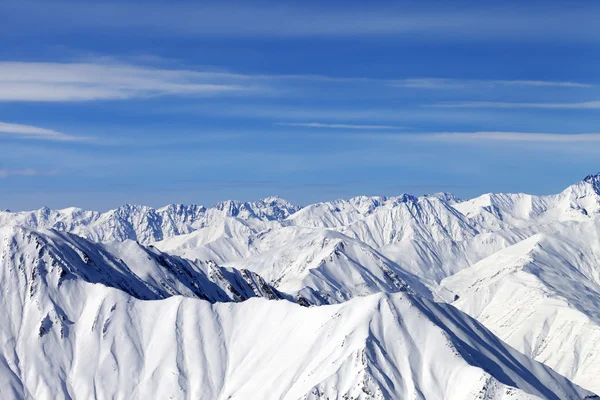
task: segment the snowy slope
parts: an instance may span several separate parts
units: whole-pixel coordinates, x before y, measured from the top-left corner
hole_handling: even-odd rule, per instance
[[[118,398],[303,399],[332,398],[387,399],[580,399],[592,395],[541,364],[535,362],[505,345],[479,324],[451,306],[434,303],[405,293],[362,297],[339,305],[305,308],[286,301],[251,300],[241,303],[210,303],[194,298],[175,296],[163,300],[141,301],[120,290],[78,279],[67,279],[59,287],[41,286],[32,295],[28,289],[31,284],[25,275],[23,285],[9,285],[8,278],[20,272],[3,270],[2,291],[12,291],[0,304],[0,341],[5,344],[0,348],[0,396],[4,399],[37,398]]]
[[[190,259],[213,260],[220,263],[244,258],[261,251],[256,247],[257,243],[256,238],[261,236],[266,231],[275,230],[283,225],[278,221],[274,221],[255,223],[251,226],[247,222],[234,218],[225,218],[212,224],[208,225],[188,234],[184,234],[152,243],[155,246],[163,251],[182,256]]]
[[[355,239],[370,247],[378,249],[397,264],[409,267],[411,272],[432,281],[437,281],[457,270],[439,265],[436,269],[430,268],[432,261],[442,259],[435,252],[449,249],[457,254],[461,243],[477,236],[478,232],[466,218],[448,204],[438,198],[439,195],[417,198],[407,195],[389,198],[373,197],[359,197],[345,201],[341,200],[308,206],[283,221],[272,222],[264,231],[229,227],[226,234],[210,236],[201,230],[152,243],[164,251],[192,259],[212,259],[218,262],[234,264],[247,258],[286,245],[293,247],[292,241],[296,239],[295,233],[313,230],[315,235],[322,235],[323,227]],[[299,259],[312,259],[311,252],[320,251],[318,247],[300,255]],[[403,257],[414,252],[418,257]],[[296,247],[306,249],[305,245],[299,243]],[[209,229],[221,229],[217,225]],[[438,244],[444,249],[436,250]],[[454,198],[446,193],[445,198]],[[419,261],[418,255],[425,257]],[[270,240],[276,236],[276,241]]]
[[[473,220],[481,226],[492,229],[507,227],[521,227],[550,222],[575,221],[582,221],[599,218],[600,214],[600,174],[596,175],[590,175],[580,182],[570,186],[559,194],[546,196],[537,196],[525,194],[486,194],[474,199],[455,204],[454,207],[463,214]]]
[[[427,196],[359,197],[298,207],[276,197],[252,203],[226,201],[211,207],[172,205],[158,209],[127,205],[103,214],[74,208],[15,213],[0,212],[2,315],[7,315],[0,340],[1,397],[52,397],[66,390],[86,398],[96,391],[96,397],[177,397],[206,388],[209,398],[246,398],[255,392],[266,398],[340,398],[482,398],[580,398],[568,384],[526,357],[535,358],[587,389],[599,392],[600,356],[600,246],[600,175],[591,175],[556,195],[490,194],[464,201],[444,192]],[[506,354],[505,345],[452,307],[430,302],[442,298],[474,317],[527,357],[517,355],[489,362],[493,355]],[[81,353],[99,362],[94,366],[84,365]],[[53,380],[52,367],[63,371]],[[302,308],[292,302],[320,307]],[[289,299],[279,302],[253,299]]]
[[[402,266],[406,270],[432,283],[454,274],[503,249],[538,233],[543,233],[554,224],[595,221],[600,219],[600,175],[590,175],[580,182],[569,187],[557,195],[543,196],[536,196],[524,194],[487,194],[471,200],[456,202],[451,206],[461,214],[467,224],[443,224],[438,226],[444,227],[452,226],[447,235],[441,234],[439,230],[420,223],[418,227],[423,228],[424,234],[413,236],[427,238],[423,240],[401,240],[376,248],[384,255]],[[378,231],[376,227],[365,231]],[[432,217],[436,213],[428,212]]]
[[[279,300],[283,296],[259,276],[249,271],[221,267],[212,262],[203,263],[190,261],[166,254],[152,248],[146,248],[132,241],[116,242],[104,245],[95,244],[75,235],[53,231],[36,231],[21,227],[0,227],[0,266],[6,289],[27,286],[31,297],[38,291],[51,287],[57,289],[68,280],[78,279],[119,289],[139,299],[162,299],[175,295],[180,295],[214,301],[241,301],[256,296]]]
[[[364,218],[345,226],[340,230],[345,234],[356,238],[374,247],[380,247],[405,240],[426,241],[438,241],[446,239],[455,240],[463,240],[475,236],[478,232],[469,222],[466,218],[447,203],[435,197],[421,197],[419,198],[409,198],[405,201],[394,202],[385,207],[382,207]]]
[[[288,218],[293,225],[305,227],[332,228],[344,226],[361,219],[371,214],[380,208],[388,205],[392,203],[406,201],[413,197],[408,195],[403,195],[396,197],[383,197],[377,196],[373,197],[363,196],[355,197],[348,200],[338,200],[313,204],[305,207]]]
[[[431,298],[431,292],[414,276],[408,273],[372,248],[364,243],[346,236],[338,232],[319,228],[302,228],[290,226],[279,230],[264,233],[260,239],[261,251],[257,254],[238,261],[225,264],[257,272],[281,291],[288,294],[296,293],[302,300],[312,304],[328,304],[345,301],[353,297],[380,292],[395,292],[409,290]]]
[[[393,292],[411,290],[428,297],[432,296],[429,290],[414,276],[363,242],[349,237],[339,232],[322,228],[306,228],[294,226],[269,229],[253,235],[224,238],[202,245],[197,244],[201,231],[154,243],[162,251],[177,254],[192,260],[214,259],[223,260],[234,260],[224,263],[232,267],[246,269],[256,272],[284,293],[296,296],[304,303],[315,304],[327,304],[345,301],[352,297],[380,292]]]
[[[546,228],[547,233],[537,234],[480,261],[474,265],[442,281],[441,289],[448,300],[457,299],[452,303],[483,323],[501,338],[525,354],[543,362],[570,379],[591,390],[600,391],[600,284],[600,221],[562,224]]]

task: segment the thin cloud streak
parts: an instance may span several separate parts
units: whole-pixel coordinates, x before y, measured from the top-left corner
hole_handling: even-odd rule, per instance
[[[227,74],[208,73],[186,70],[172,70],[121,64],[65,63],[6,62],[0,62],[0,101],[37,101],[41,102],[66,101],[118,100],[173,95],[214,95],[226,93],[235,93],[253,89],[250,87],[224,81],[231,77]]]
[[[499,80],[464,80],[447,78],[385,79],[362,77],[343,77],[299,74],[293,75],[244,74],[218,71],[205,71],[188,68],[159,68],[148,65],[131,64],[105,57],[96,61],[78,62],[0,62],[0,102],[68,102],[120,100],[166,96],[203,96],[244,95],[263,96],[284,89],[285,96],[294,96],[297,92],[299,80],[303,82],[302,90],[307,87],[304,82],[312,83],[316,89],[323,84],[350,85],[361,85],[361,91],[366,84],[374,90],[384,90],[391,87],[419,90],[424,89],[449,90],[478,89],[493,89],[500,86],[556,87],[573,88],[590,88],[591,84],[567,81]],[[458,107],[476,107],[475,103],[459,103]]]
[[[406,129],[406,127],[397,126],[381,125],[365,125],[343,124],[336,124],[313,122],[302,123],[286,122],[285,122],[275,124],[281,126],[298,127],[315,128],[338,129],[345,129],[368,130],[381,130],[402,129]]]
[[[590,88],[594,86],[593,84],[567,81],[553,81],[531,80],[478,80],[442,78],[413,78],[396,81],[391,86],[415,89],[450,90],[454,90],[485,87],[491,88],[499,86],[512,86],[535,87],[553,87],[576,88]]]
[[[6,178],[12,176],[30,177],[35,176],[50,176],[58,174],[60,172],[57,170],[41,170],[30,168],[26,169],[14,170],[0,168],[0,178]]]
[[[525,108],[532,109],[600,109],[600,101],[590,101],[586,102],[560,103],[533,103],[511,102],[467,102],[447,103],[434,104],[429,107],[442,108],[492,108],[515,109],[520,109]]]
[[[41,140],[60,141],[82,141],[92,139],[90,138],[78,137],[69,135],[50,129],[43,128],[30,125],[19,124],[3,122],[0,121],[0,135],[9,135],[16,138]]]
[[[526,142],[549,143],[600,143],[600,133],[565,134],[563,133],[539,133],[521,132],[479,131],[477,132],[434,132],[417,134],[397,135],[393,136],[385,135],[389,138],[395,138],[399,140],[427,140],[453,142]]]

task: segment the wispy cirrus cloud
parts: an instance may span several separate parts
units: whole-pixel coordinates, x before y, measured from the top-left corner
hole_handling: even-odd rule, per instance
[[[0,135],[8,135],[15,138],[56,141],[80,141],[90,139],[88,138],[80,137],[68,135],[64,133],[53,130],[30,125],[2,122],[0,120]]]
[[[367,125],[345,124],[338,124],[314,122],[281,122],[274,125],[296,127],[314,128],[337,129],[345,129],[368,130],[379,130],[402,129],[406,129],[406,127],[399,126],[383,125]]]
[[[19,62],[0,62],[0,101],[37,101],[42,102],[69,101],[115,100],[173,95],[189,95],[202,96],[241,92],[252,89],[249,84],[238,84],[243,76],[224,73],[195,71],[182,69],[163,69],[136,65],[113,63],[69,63]]]
[[[262,96],[279,92],[291,97],[311,90],[322,90],[323,85],[336,85],[334,87],[355,87],[375,93],[394,87],[418,90],[425,89],[448,90],[489,89],[510,86],[581,88],[591,88],[592,84],[568,81],[506,80],[466,80],[447,78],[428,78],[390,79],[299,74],[246,74],[176,66],[172,63],[163,62],[158,65],[130,63],[108,57],[100,57],[82,62],[30,62],[8,61],[0,62],[0,102],[70,102],[139,99],[167,96],[203,97],[208,96]]]
[[[567,134],[561,133],[539,133],[517,132],[496,132],[492,131],[488,132],[483,131],[479,132],[448,132],[432,133],[428,135],[430,138],[435,139],[455,141],[493,141],[516,142],[534,142],[557,143],[600,143],[600,133]]]
[[[575,102],[569,103],[562,102],[560,103],[540,103],[518,102],[497,102],[476,101],[472,102],[455,102],[434,104],[430,107],[443,108],[500,108],[509,109],[513,108],[518,109],[518,108],[549,109],[600,109],[600,101]]]
[[[413,78],[409,79],[399,80],[392,83],[392,86],[415,89],[455,90],[474,88],[489,88],[507,86],[530,87],[552,87],[575,88],[592,88],[594,85],[586,83],[567,81],[522,80],[481,80],[461,79],[439,78]]]
[[[480,142],[520,142],[543,143],[596,143],[600,144],[600,133],[543,133],[521,132],[485,131],[477,131],[473,132],[431,132],[415,133],[394,135],[380,134],[378,137],[385,140],[415,140],[473,143]],[[374,139],[372,135],[367,138]]]
[[[15,169],[8,169],[0,168],[0,178],[6,178],[12,176],[30,177],[33,176],[49,176],[58,174],[60,172],[57,170],[42,170],[31,168],[13,170]]]

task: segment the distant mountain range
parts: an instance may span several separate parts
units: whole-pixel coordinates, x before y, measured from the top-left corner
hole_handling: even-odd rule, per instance
[[[427,196],[359,197],[298,207],[276,196],[253,202],[224,201],[210,208],[196,205],[171,205],[157,209],[129,204],[104,213],[74,208],[25,212],[0,212],[0,398],[150,398],[271,399],[584,399],[600,391],[600,175],[591,175],[555,195],[487,194],[465,201],[445,192]]]

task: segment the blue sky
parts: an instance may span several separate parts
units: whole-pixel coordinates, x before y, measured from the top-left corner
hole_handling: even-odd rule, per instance
[[[465,198],[492,191],[555,193],[590,173],[600,172],[600,54],[599,5],[587,1],[561,2],[464,1],[280,2],[170,2],[4,1],[0,5],[0,207],[15,210],[75,206],[105,210],[127,202],[157,206],[177,202],[209,205],[224,199],[252,200],[277,194],[299,204],[361,195],[420,194],[447,190]]]

